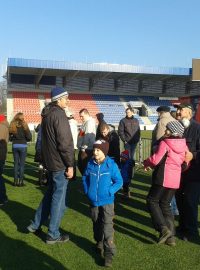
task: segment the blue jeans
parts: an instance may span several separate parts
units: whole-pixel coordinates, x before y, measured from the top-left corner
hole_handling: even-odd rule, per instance
[[[124,146],[125,150],[128,150],[129,152],[129,158],[133,160],[134,160],[135,151],[136,151],[137,144],[133,144],[125,143]]]
[[[50,215],[50,219],[48,231],[48,235],[54,239],[57,239],[60,235],[59,228],[61,220],[62,217],[66,208],[67,189],[68,181],[65,176],[65,172],[63,169],[62,171],[52,172],[48,172],[48,177],[49,182],[48,184],[48,188],[37,210],[35,215],[34,222],[32,222],[32,228],[34,229],[38,229],[48,218]]]
[[[25,147],[18,147],[14,148],[13,146],[13,150],[14,164],[14,179],[17,180],[23,180],[24,176],[25,159],[26,159],[27,152],[27,148]]]
[[[3,174],[4,164],[5,166],[5,161],[1,161],[0,159],[0,203],[3,203],[8,199],[6,193],[5,181],[2,174]]]

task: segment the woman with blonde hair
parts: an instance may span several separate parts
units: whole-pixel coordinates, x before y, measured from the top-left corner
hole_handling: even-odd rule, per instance
[[[10,140],[11,142],[12,140],[12,148],[14,160],[14,186],[22,186],[24,185],[23,180],[24,182],[24,170],[25,162],[27,151],[27,142],[32,140],[32,136],[27,123],[25,122],[23,113],[19,112],[14,117],[10,124],[9,130]]]

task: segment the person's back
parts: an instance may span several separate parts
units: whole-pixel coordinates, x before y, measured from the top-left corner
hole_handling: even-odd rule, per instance
[[[42,116],[42,159],[45,167],[50,171],[57,171],[62,170],[66,168],[66,166],[73,166],[74,160],[73,156],[74,152],[72,145],[73,145],[73,141],[69,123],[65,114],[65,111],[56,104],[49,104],[43,109]]]
[[[154,166],[156,166],[154,171],[152,177],[155,182],[155,183],[163,185],[164,187],[173,188],[179,188],[180,182],[181,170],[181,166],[183,163],[185,159],[185,154],[188,149],[186,144],[186,140],[182,138],[168,138],[161,141],[158,147],[158,150],[145,162],[149,162],[149,165]],[[144,164],[147,165],[147,163]]]
[[[9,129],[10,141],[12,141],[12,148],[14,160],[14,186],[24,186],[24,173],[25,161],[27,153],[27,142],[31,141],[32,137],[32,135],[29,129],[28,125],[25,120],[24,117],[23,113],[19,112],[14,117],[10,124]]]

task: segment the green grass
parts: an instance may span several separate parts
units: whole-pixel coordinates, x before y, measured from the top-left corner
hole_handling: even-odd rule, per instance
[[[86,270],[93,269],[102,269],[102,260],[94,253],[94,244],[92,232],[92,225],[89,211],[87,198],[81,192],[81,178],[69,184],[69,198],[68,203],[69,207],[66,212],[62,221],[61,230],[70,234],[70,241],[64,244],[46,245],[44,241],[47,230],[47,226],[43,226],[43,234],[39,237],[33,234],[26,234],[25,228],[33,217],[36,209],[45,191],[45,187],[40,189],[37,184],[37,167],[33,161],[34,145],[28,147],[28,154],[25,173],[26,182],[26,186],[21,188],[12,186],[13,176],[13,160],[11,151],[9,151],[7,164],[5,172],[6,184],[9,201],[5,206],[0,208],[0,270],[12,270],[17,269],[22,270],[51,269],[62,270],[67,269],[71,270],[80,269]],[[124,201],[119,191],[116,197],[115,218],[115,240],[117,247],[117,253],[113,263],[113,269],[133,270],[140,270],[165,269],[169,270],[180,269],[184,270],[193,269],[200,269],[199,244],[184,242],[178,239],[177,246],[172,248],[165,245],[157,245],[155,241],[157,236],[152,226],[149,215],[146,211],[145,198],[149,188],[150,176],[142,171],[137,171],[131,186],[132,197],[129,201]]]

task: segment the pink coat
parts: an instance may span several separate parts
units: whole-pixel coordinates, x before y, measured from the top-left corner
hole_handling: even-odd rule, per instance
[[[155,184],[161,185],[167,188],[169,188],[178,189],[180,185],[181,171],[181,164],[184,162],[185,156],[186,151],[188,151],[188,148],[186,144],[186,140],[183,138],[168,138],[161,141],[156,152],[150,157],[144,161],[144,166],[147,167],[155,168],[154,173],[153,171],[152,179]]]

